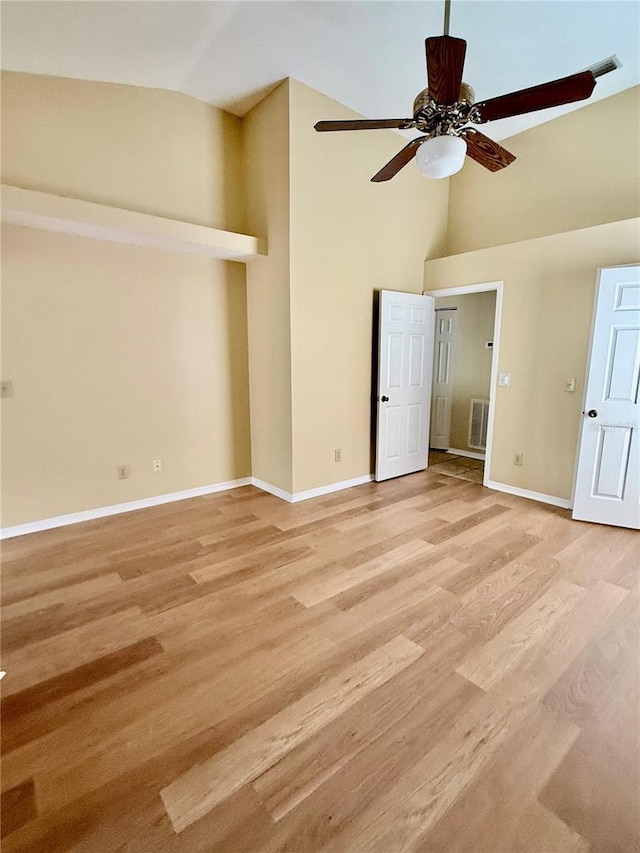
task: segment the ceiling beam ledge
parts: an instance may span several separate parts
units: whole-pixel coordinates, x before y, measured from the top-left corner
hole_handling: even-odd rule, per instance
[[[69,234],[111,242],[142,246],[186,254],[201,255],[214,258],[245,263],[267,254],[266,241],[257,237],[85,201],[2,184],[1,209],[3,223]]]

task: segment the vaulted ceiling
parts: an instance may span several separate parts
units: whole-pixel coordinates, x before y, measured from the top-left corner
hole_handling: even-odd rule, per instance
[[[424,37],[443,33],[443,0],[376,0],[352,0],[291,2],[212,0],[207,1],[71,2],[64,0],[21,2],[6,0],[1,4],[3,69],[167,89],[182,92],[242,116],[282,79],[290,75],[370,118],[410,116],[414,97],[425,85]],[[591,102],[640,83],[640,3],[611,0],[452,0],[450,33],[468,40],[464,79],[473,86],[480,100],[577,72],[614,53],[624,67],[599,79]],[[583,105],[577,104],[496,122],[485,131],[498,140]]]

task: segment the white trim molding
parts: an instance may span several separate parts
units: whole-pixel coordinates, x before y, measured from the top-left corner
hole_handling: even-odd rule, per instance
[[[293,494],[254,477],[248,477],[195,488],[173,493],[159,495],[139,500],[87,510],[69,514],[16,525],[10,527],[0,528],[0,540],[98,519],[114,515],[135,511],[169,503],[202,496],[250,485],[290,503],[295,503],[367,483],[373,481],[373,476],[369,474],[356,478]]]
[[[206,495],[250,485],[252,481],[250,477],[189,489],[174,493],[163,494],[134,501],[92,509],[3,528],[0,528],[0,539],[5,539],[106,517]]]
[[[97,239],[109,242],[122,243],[241,262],[247,262],[267,253],[265,241],[256,237],[148,214],[2,184],[2,221],[9,224]]]
[[[487,480],[483,485],[488,488],[505,493],[566,509],[570,509],[572,504],[570,500],[547,494],[519,488],[506,484],[490,480]]]
[[[139,500],[97,508],[21,524],[0,529],[0,540],[52,529],[152,507],[251,485],[290,503],[296,503],[372,482],[374,478],[371,473],[359,477],[296,493],[290,493],[257,478],[248,477],[156,496]],[[483,484],[487,488],[567,509],[571,507],[571,501],[550,495],[522,489],[494,481],[488,480]]]
[[[503,280],[497,280],[495,281],[464,285],[448,288],[442,288],[434,290],[424,290],[422,294],[432,296],[435,298],[456,296],[489,291],[501,291],[503,286]]]
[[[449,448],[446,452],[450,454],[466,457],[476,460],[485,461],[485,454],[471,451],[455,449],[456,448]]]
[[[294,503],[292,493],[282,489],[258,478],[251,477],[250,482],[252,485],[263,491],[273,495],[281,499],[290,503]]]
[[[372,482],[374,477],[370,474],[355,478],[296,493],[293,496],[293,503],[325,495],[335,492]]]
[[[251,483],[258,488],[290,503],[296,503],[371,482],[373,481],[373,475],[370,474],[359,477],[296,493],[291,493],[257,478],[252,478]]]

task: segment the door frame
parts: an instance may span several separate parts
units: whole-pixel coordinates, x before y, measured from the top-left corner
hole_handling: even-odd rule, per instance
[[[485,453],[483,484],[486,488],[491,480],[490,474],[493,445],[493,437],[495,413],[495,401],[498,385],[498,368],[504,282],[501,280],[493,281],[432,290],[424,290],[422,295],[427,295],[437,298],[459,296],[490,291],[496,291],[496,296],[490,386],[489,397],[489,411],[487,429],[487,443]]]

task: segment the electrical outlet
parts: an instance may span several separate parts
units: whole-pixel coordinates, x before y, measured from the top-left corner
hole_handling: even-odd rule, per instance
[[[128,479],[130,476],[130,467],[127,465],[122,465],[117,467],[117,478],[121,480]]]
[[[157,459],[153,461],[153,468],[154,472],[161,472],[163,469],[162,461],[161,459]]]
[[[0,397],[12,397],[14,392],[13,391],[13,384],[11,380],[0,380]]]
[[[342,458],[342,452],[340,448],[334,450],[334,461],[337,462],[341,462]]]
[[[513,464],[516,466],[522,466],[523,464],[523,460],[524,454],[522,453],[515,453],[513,457]]]

